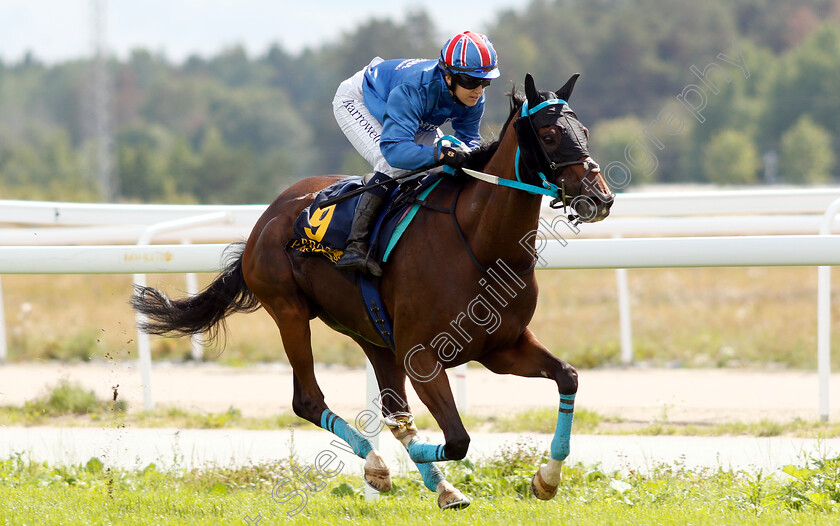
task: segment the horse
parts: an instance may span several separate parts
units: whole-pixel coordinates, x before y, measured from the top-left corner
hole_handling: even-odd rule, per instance
[[[567,104],[579,74],[573,75],[557,92],[537,91],[532,75],[525,76],[524,96],[513,88],[510,94],[510,114],[497,139],[470,152],[465,169],[483,178],[443,177],[389,256],[380,284],[382,302],[392,321],[393,351],[384,341],[365,311],[356,275],[336,270],[327,258],[291,251],[287,248],[296,218],[321,190],[347,176],[322,176],[303,179],[282,192],[258,220],[245,244],[231,244],[231,258],[215,281],[195,296],[172,300],[152,287],[137,287],[130,301],[134,309],[149,317],[142,330],[161,335],[207,334],[212,340],[225,328],[224,318],[234,312],[250,312],[263,307],[276,323],[293,373],[293,411],[300,417],[341,437],[364,462],[364,481],[376,490],[388,491],[392,485],[388,466],[363,434],[329,409],[314,372],[310,322],[317,316],[331,328],[352,338],[365,353],[376,373],[384,422],[405,448],[441,508],[463,508],[471,501],[443,477],[434,462],[462,460],[468,452],[470,437],[461,420],[444,370],[474,360],[495,373],[550,379],[557,384],[560,402],[549,462],[541,465],[531,479],[531,489],[538,499],[549,500],[556,494],[563,462],[567,457],[579,375],[573,366],[551,354],[528,327],[536,308],[538,290],[535,275],[537,230],[543,194],[555,196],[550,206],[570,211],[569,221],[598,221],[607,218],[614,196],[588,149],[588,132]],[[406,377],[443,432],[445,444],[432,444],[419,440],[405,392]]]

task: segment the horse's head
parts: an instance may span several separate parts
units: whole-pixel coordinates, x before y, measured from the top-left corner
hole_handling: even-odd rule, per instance
[[[579,74],[574,74],[558,92],[537,91],[532,75],[527,74],[525,80],[525,99],[519,117],[514,123],[520,154],[517,163],[517,174],[523,182],[547,188],[556,188],[558,197],[552,201],[551,206],[555,208],[570,206],[583,222],[599,221],[607,217],[614,197],[603,176],[597,163],[591,158],[588,147],[588,130],[578,119],[569,106],[568,101]]]

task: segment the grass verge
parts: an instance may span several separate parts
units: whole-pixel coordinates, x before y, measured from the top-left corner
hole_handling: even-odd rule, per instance
[[[471,506],[461,511],[438,511],[435,496],[424,488],[417,475],[395,477],[393,490],[374,501],[365,501],[361,478],[335,469],[331,477],[313,475],[313,471],[292,458],[276,463],[234,468],[213,467],[191,470],[175,468],[162,473],[153,464],[139,470],[123,470],[106,466],[95,457],[84,465],[64,467],[28,462],[19,455],[0,461],[0,524],[199,524],[274,524],[292,521],[302,524],[436,524],[444,521],[449,524],[646,524],[669,525],[700,524],[733,525],[832,524],[840,510],[840,458],[805,458],[801,463],[784,467],[778,477],[717,469],[691,470],[679,465],[659,465],[647,474],[608,473],[580,465],[566,466],[557,496],[550,502],[537,501],[529,492],[529,481],[536,468],[547,459],[545,451],[520,443],[480,462],[460,461],[440,464],[447,478],[473,500]]]

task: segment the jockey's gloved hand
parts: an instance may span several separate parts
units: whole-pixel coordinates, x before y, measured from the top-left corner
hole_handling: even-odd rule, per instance
[[[435,159],[444,163],[443,172],[450,175],[455,175],[457,169],[464,165],[467,159],[467,155],[470,151],[469,147],[458,139],[450,135],[444,135],[435,142]]]
[[[465,164],[467,160],[467,154],[461,150],[453,147],[444,146],[440,148],[439,160],[443,162],[446,166],[454,168],[459,168]]]

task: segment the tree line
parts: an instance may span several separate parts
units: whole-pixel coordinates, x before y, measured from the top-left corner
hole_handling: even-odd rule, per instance
[[[711,0],[704,2],[660,0],[533,0],[522,9],[501,11],[486,29],[499,54],[502,77],[488,89],[483,134],[488,140],[497,136],[508,113],[507,95],[530,71],[543,89],[557,89],[574,71],[582,73],[570,105],[591,131],[593,156],[604,166],[618,167],[627,184],[689,182],[727,184],[787,183],[814,184],[831,182],[836,172],[840,133],[840,0]],[[446,38],[421,10],[397,20],[373,19],[319,47],[291,54],[277,44],[254,58],[237,46],[209,58],[193,56],[179,64],[140,48],[124,60],[109,59],[114,164],[119,201],[229,203],[268,202],[284,188],[303,177],[331,173],[360,174],[370,170],[346,140],[333,119],[331,103],[336,86],[375,57],[436,57]],[[93,173],[91,61],[79,60],[47,65],[31,52],[15,63],[0,63],[0,197],[94,201],[100,196]]]

